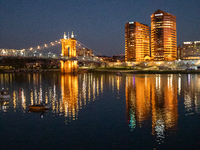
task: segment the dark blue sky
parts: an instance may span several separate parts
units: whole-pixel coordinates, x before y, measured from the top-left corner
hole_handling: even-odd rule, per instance
[[[135,21],[146,24],[150,26],[150,17],[158,8],[177,17],[177,45],[182,45],[182,41],[200,41],[200,0],[124,0],[50,0],[0,0],[0,48],[9,48],[20,49],[34,47],[62,38],[64,32],[73,31],[77,40],[89,47],[95,51],[105,55],[124,54],[125,52],[124,46],[125,24],[129,21]],[[55,48],[56,51],[60,51],[60,47]]]

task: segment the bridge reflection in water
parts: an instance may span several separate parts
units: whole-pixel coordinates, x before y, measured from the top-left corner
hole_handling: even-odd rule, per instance
[[[105,75],[95,76],[89,73],[85,74],[78,74],[74,75],[70,74],[50,73],[26,73],[12,74],[7,73],[3,74],[0,74],[0,87],[10,88],[8,89],[12,96],[11,100],[0,103],[0,109],[7,113],[8,109],[14,109],[14,112],[21,110],[23,114],[26,113],[29,105],[37,104],[43,101],[52,105],[51,113],[62,115],[66,117],[68,121],[77,119],[79,110],[84,108],[91,101],[95,101],[99,97],[100,93],[103,93],[103,86],[105,86]],[[115,76],[114,75],[109,83],[113,86]]]
[[[79,109],[77,106],[81,106],[81,101],[78,101],[78,78],[77,76],[73,76],[69,74],[65,74],[67,75],[61,75],[61,84],[62,100],[62,107],[65,113],[65,117],[69,116],[73,116],[71,117],[76,120],[77,116],[76,112],[77,113]]]
[[[38,73],[16,74],[10,74],[0,74],[0,87],[8,87],[12,95],[12,99],[7,102],[1,102],[0,110],[5,113],[9,111],[27,113],[28,111],[28,106],[43,101],[52,105],[51,115],[54,114],[65,117],[66,123],[69,121],[76,120],[81,109],[83,109],[90,103],[94,101],[107,99],[109,100],[103,101],[108,105],[112,107],[110,103],[117,103],[120,101],[126,101],[126,111],[128,123],[131,131],[141,128],[150,127],[151,128],[151,134],[155,136],[157,142],[162,143],[165,137],[167,131],[175,131],[178,127],[178,108],[184,107],[183,108],[185,115],[190,115],[196,113],[200,113],[200,75],[194,74],[174,74],[138,75],[116,76],[112,74],[96,74],[88,73],[75,75],[55,73]],[[114,100],[108,98],[108,95],[113,95]]]

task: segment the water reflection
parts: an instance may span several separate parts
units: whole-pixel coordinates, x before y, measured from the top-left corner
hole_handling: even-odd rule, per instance
[[[199,113],[200,101],[199,99],[200,95],[199,89],[200,91],[200,75],[172,75],[174,74],[164,75],[157,74],[155,75],[135,75],[126,77],[126,83],[125,87],[126,91],[126,101],[127,113],[130,129],[133,130],[136,126],[141,127],[146,125],[146,121],[152,119],[152,134],[156,135],[158,143],[162,143],[165,136],[165,131],[168,130],[174,131],[177,127],[178,115],[178,97],[183,97],[185,106],[186,115],[190,114],[194,111]]]
[[[183,85],[182,89],[184,89],[182,93],[182,94],[184,98],[184,104],[186,112],[187,112],[186,115],[190,115],[195,113],[193,112],[200,113],[200,98],[199,100],[200,94],[200,75],[194,74],[188,74],[188,76],[184,76],[182,80],[186,82],[187,83]]]
[[[95,75],[91,73],[74,75],[69,74],[49,73],[43,73],[11,74],[0,74],[0,87],[8,88],[10,93],[11,93],[12,97],[10,105],[11,109],[15,112],[20,110],[22,113],[26,113],[29,105],[32,105],[40,103],[43,101],[48,104],[51,104],[52,108],[51,113],[58,115],[63,115],[67,121],[76,120],[78,117],[79,110],[83,109],[86,105],[92,101],[98,100],[98,99],[109,86],[112,92],[117,90],[119,98],[120,88],[120,81],[121,81],[120,77],[116,77],[115,75],[109,75],[103,74]],[[5,113],[8,107],[3,107]],[[2,106],[5,104],[3,102]]]
[[[61,112],[63,111],[66,118],[67,116],[74,118],[72,119],[77,119],[77,114],[80,105],[78,105],[79,101],[78,100],[78,78],[77,76],[73,76],[69,74],[63,75],[62,73],[61,78],[61,86],[62,98],[60,102],[60,108],[57,101],[57,105],[55,109],[57,114],[59,109],[59,107]]]
[[[1,99],[0,97],[0,111],[7,112],[7,110],[9,107],[9,103],[10,99]]]
[[[200,112],[200,75],[196,74],[165,74],[161,75],[159,74],[151,75],[149,74],[139,75],[116,76],[112,74],[96,74],[88,73],[75,75],[54,73],[28,73],[26,74],[0,74],[0,87],[8,88],[12,98],[8,101],[0,101],[0,109],[2,113],[15,112],[28,113],[28,106],[39,103],[43,101],[46,103],[51,104],[52,107],[51,114],[65,117],[65,123],[75,120],[79,117],[80,110],[85,108],[90,103],[98,100],[102,97],[107,99],[107,95],[115,95],[117,101],[124,100],[124,96],[126,99],[126,111],[128,123],[131,131],[133,131],[137,128],[151,127],[151,134],[155,136],[158,143],[162,143],[166,136],[166,132],[169,131],[173,132],[177,129],[179,116],[178,113],[178,101],[179,103],[179,108],[183,108],[185,116]],[[42,118],[44,113],[41,113]],[[108,109],[111,113],[110,108]]]

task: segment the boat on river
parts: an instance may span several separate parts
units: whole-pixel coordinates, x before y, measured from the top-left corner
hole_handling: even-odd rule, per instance
[[[28,106],[30,110],[47,110],[51,109],[51,106],[47,104],[43,103],[39,104],[37,104],[29,106]]]
[[[118,76],[122,76],[122,74],[123,73],[119,72],[115,74]]]
[[[1,89],[0,92],[0,98],[3,99],[10,99],[11,97],[8,91],[9,90]]]

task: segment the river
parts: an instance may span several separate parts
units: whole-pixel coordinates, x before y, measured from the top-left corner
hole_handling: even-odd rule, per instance
[[[9,91],[11,96],[9,100],[0,99],[0,131],[1,135],[0,140],[0,149],[59,149],[146,149],[199,149],[200,143],[200,74],[124,74],[120,77],[110,73],[86,73],[75,75],[44,72],[46,73],[4,73],[0,74],[0,87],[3,87]],[[34,112],[29,110],[28,106],[42,102],[43,101],[51,105],[53,109],[43,112]]]

